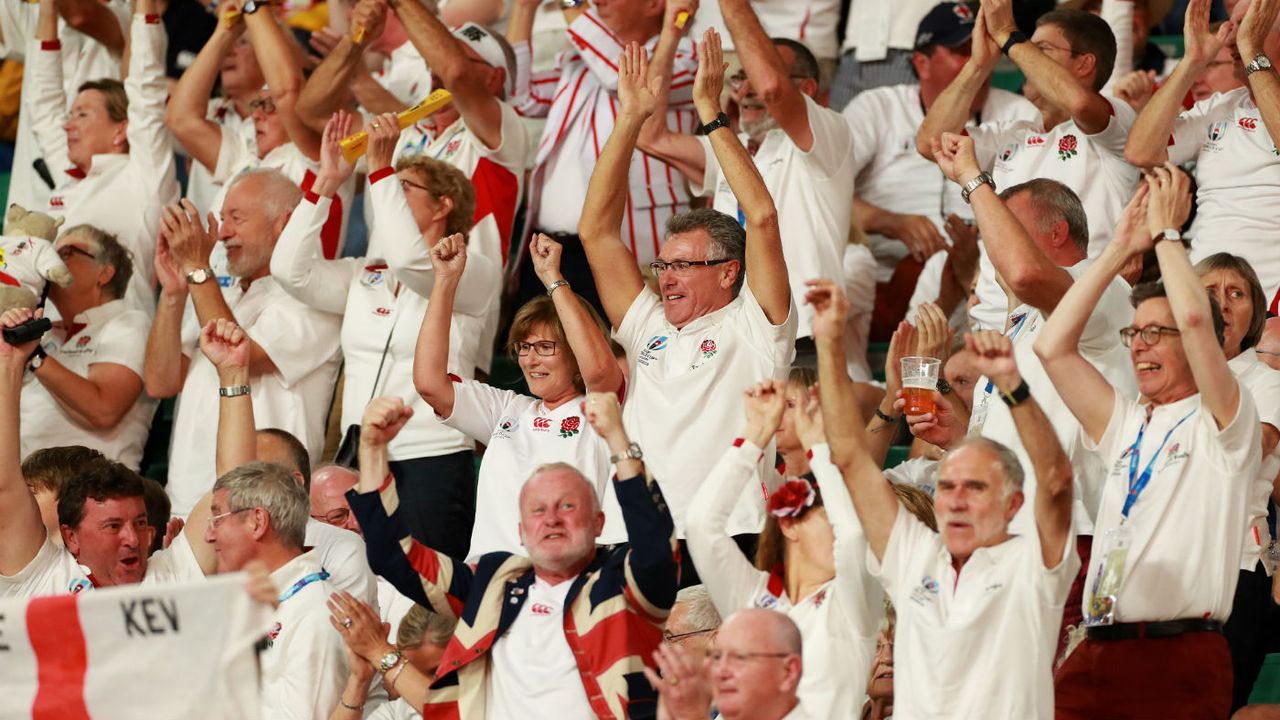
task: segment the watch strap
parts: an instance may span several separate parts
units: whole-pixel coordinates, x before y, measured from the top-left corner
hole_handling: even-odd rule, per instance
[[[558,280],[550,284],[546,289],[546,293],[549,297],[553,295],[554,291],[561,287],[565,287],[570,286],[568,282],[562,279],[563,280]]]
[[[1001,48],[1001,53],[1007,56],[1014,45],[1030,41],[1028,36],[1019,30],[1013,30],[1010,34],[1007,40]]]
[[[1000,392],[1001,398],[1005,404],[1011,408],[1015,407],[1029,399],[1031,395],[1028,384],[1023,380],[1018,387],[1009,393]]]
[[[1250,60],[1244,67],[1246,76],[1258,71],[1272,68],[1272,63],[1267,55],[1260,53]]]
[[[187,272],[185,276],[189,284],[201,284],[207,282],[216,276],[211,267],[201,267]]]
[[[642,460],[643,454],[638,444],[632,441],[625,450],[610,456],[610,464],[616,464],[624,460],[629,459]]]
[[[220,397],[232,398],[251,394],[251,389],[249,385],[239,385],[235,386],[226,386],[218,388]]]
[[[989,172],[984,171],[966,183],[961,190],[961,197],[966,204],[970,204],[970,197],[973,191],[984,184],[990,184],[993,190],[995,189],[995,184],[993,179]]]
[[[695,134],[700,135],[708,135],[715,130],[724,127],[730,127],[730,118],[726,113],[720,112],[711,122],[701,125],[695,130]]]
[[[33,372],[39,368],[47,357],[47,353],[42,345],[38,344],[28,358],[27,365],[27,369]]]

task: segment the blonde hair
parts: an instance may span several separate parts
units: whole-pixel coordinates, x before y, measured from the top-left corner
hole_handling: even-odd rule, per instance
[[[396,639],[397,648],[402,651],[418,647],[425,642],[438,647],[446,647],[455,631],[458,620],[456,615],[431,612],[422,606],[415,604],[401,620],[397,630]]]

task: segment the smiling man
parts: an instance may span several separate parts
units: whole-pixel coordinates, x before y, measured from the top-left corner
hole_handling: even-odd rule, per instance
[[[1072,469],[1053,429],[1019,372],[1012,342],[998,332],[982,331],[965,339],[977,368],[993,382],[1010,411],[1040,484],[1034,500],[1035,526],[1026,534],[1011,536],[1008,525],[1023,503],[1023,467],[1011,449],[987,438],[973,437],[949,452],[940,463],[934,501],[939,532],[935,532],[902,508],[879,466],[868,453],[862,421],[844,365],[842,337],[849,304],[831,280],[815,280],[806,301],[814,306],[822,409],[833,461],[842,471],[872,553],[871,572],[878,577],[897,610],[894,658],[903,675],[895,678],[895,715],[903,717],[1052,719],[1054,707],[1052,671],[1056,633],[1065,599],[1080,562],[1071,541]]]

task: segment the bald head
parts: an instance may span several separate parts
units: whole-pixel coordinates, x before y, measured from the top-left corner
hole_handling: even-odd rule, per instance
[[[1280,317],[1273,317],[1265,321],[1262,335],[1255,348],[1261,361],[1276,370],[1280,370]]]
[[[788,615],[776,611],[759,608],[749,608],[733,613],[721,626],[720,635],[732,638],[748,638],[767,652],[777,652],[802,655],[802,637],[797,625]]]
[[[800,631],[792,619],[781,612],[756,608],[737,611],[723,623],[715,637],[710,674],[716,705],[725,720],[779,720],[789,714],[798,703],[796,692],[802,676],[802,644]]]
[[[348,468],[335,465],[327,465],[316,469],[312,474],[310,489],[310,513],[313,518],[327,524],[356,532],[360,531],[345,497],[345,493],[356,485],[359,479],[357,474]]]
[[[595,487],[579,470],[569,463],[559,462],[541,464],[533,470],[529,478],[521,488],[518,500],[520,507],[524,507],[526,496],[533,486],[539,487],[550,484],[560,487],[568,487],[579,486],[583,492],[590,496],[591,509],[595,512],[601,511],[601,504]]]

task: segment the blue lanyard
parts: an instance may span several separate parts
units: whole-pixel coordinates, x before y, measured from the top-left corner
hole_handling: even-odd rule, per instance
[[[292,597],[306,586],[314,582],[319,581],[327,580],[330,576],[328,572],[322,568],[319,572],[312,573],[305,576],[299,580],[279,596],[278,603],[283,603]]]
[[[1015,316],[1014,325],[1010,332],[1009,337],[1011,341],[1015,339],[1029,316],[1029,312],[1025,312],[1020,315]],[[994,390],[994,383],[989,379],[985,387],[984,393],[988,395]]]
[[[1191,417],[1197,411],[1193,410],[1181,419],[1167,432],[1159,446],[1140,475],[1137,474],[1139,460],[1138,456],[1140,448],[1150,417],[1148,416],[1141,426],[1136,440],[1130,448],[1129,477],[1128,492],[1122,510],[1122,517],[1127,518],[1132,507],[1149,482],[1151,477],[1155,462],[1171,436],[1181,424]]]

